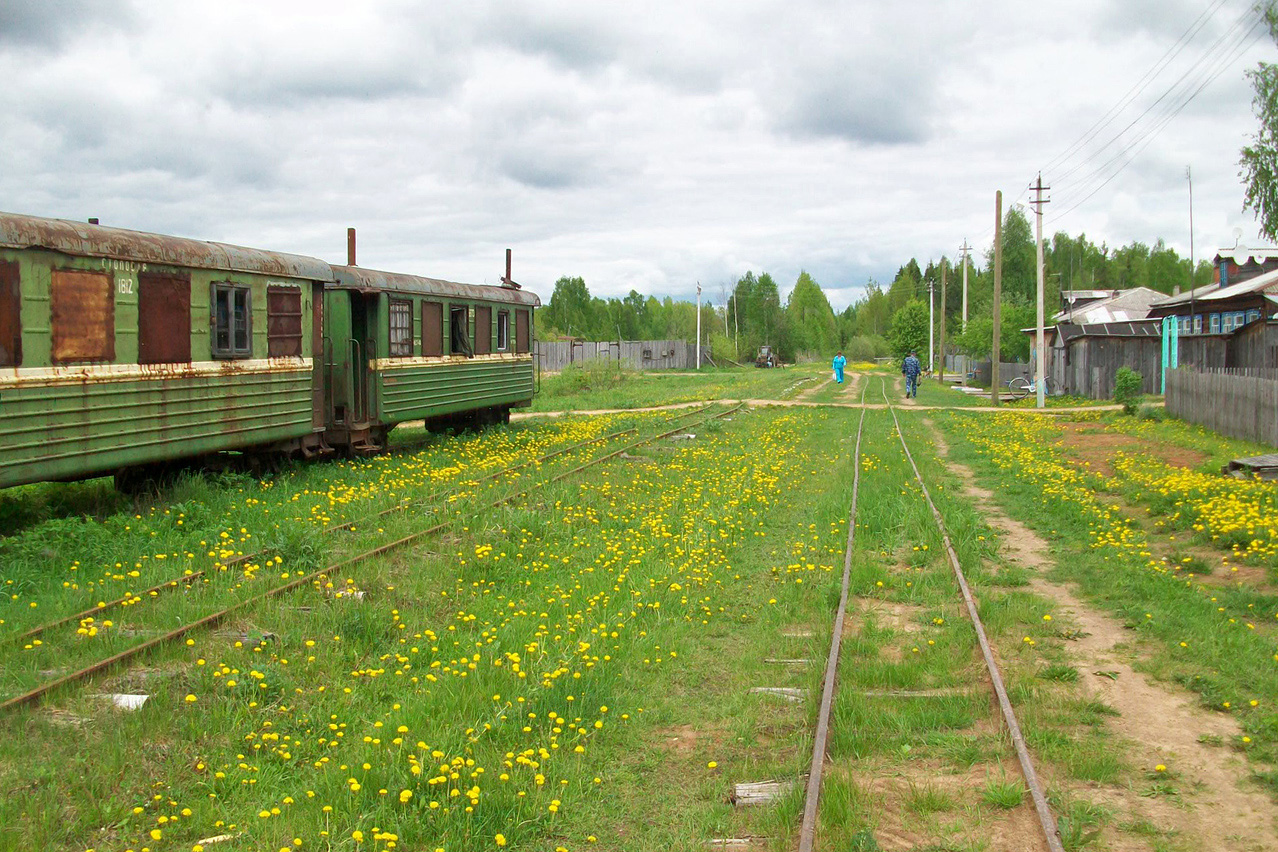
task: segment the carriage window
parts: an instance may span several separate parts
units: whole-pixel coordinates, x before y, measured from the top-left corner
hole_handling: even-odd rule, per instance
[[[449,317],[451,353],[455,355],[464,355],[472,358],[474,354],[470,339],[468,323],[468,308],[464,307],[451,307]]]
[[[300,288],[291,286],[269,286],[267,293],[267,323],[268,357],[302,357],[302,301]]]
[[[112,299],[112,277],[107,273],[76,270],[54,270],[52,274],[51,306],[52,326],[52,360],[56,363],[92,361],[111,361],[114,357],[114,307]]]
[[[251,295],[249,287],[228,283],[213,283],[213,328],[212,355],[217,358],[247,358],[251,356]]]
[[[17,261],[0,261],[0,367],[15,367],[21,365],[21,324],[20,320],[21,300],[19,267]]]
[[[389,305],[389,355],[393,357],[404,357],[413,355],[412,316],[412,302],[405,300],[391,299]]]
[[[422,355],[428,357],[440,357],[443,353],[442,304],[437,302],[422,302]]]
[[[138,276],[139,309],[138,320],[138,364],[191,363],[191,348],[190,280],[188,276],[162,273],[141,272]]]
[[[497,351],[506,351],[509,347],[509,311],[498,311],[497,338]]]

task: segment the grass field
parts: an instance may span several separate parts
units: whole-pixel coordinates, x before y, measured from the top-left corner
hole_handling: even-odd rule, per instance
[[[906,462],[890,411],[866,410],[860,456],[853,451],[861,400],[899,399],[895,374],[852,370],[840,387],[824,365],[663,376],[588,371],[545,378],[534,411],[622,408],[715,399],[797,400],[815,405],[682,411],[540,418],[456,437],[397,431],[392,453],[366,461],[300,465],[260,480],[243,475],[190,476],[150,497],[121,497],[102,481],[25,487],[0,495],[0,700],[213,612],[239,606],[227,619],[8,716],[0,753],[0,849],[86,850],[705,849],[712,839],[741,839],[737,848],[793,849],[844,554],[853,472],[860,469],[860,508],[817,842],[820,849],[1032,849],[1037,824],[933,519]],[[1068,849],[1274,848],[1278,750],[1278,507],[1273,486],[1220,478],[1221,461],[1256,449],[1174,421],[1150,422],[1099,411],[1064,416],[960,410],[961,394],[924,383],[917,412],[899,408],[901,427],[958,551]],[[438,524],[438,533],[313,578],[311,572]],[[782,781],[770,804],[734,804],[734,784]],[[1149,713],[1189,732],[1176,748],[1138,721]],[[1112,621],[1117,643],[1097,658],[1088,650]],[[113,707],[113,694],[149,695],[135,712]],[[625,447],[623,455],[552,482],[585,462]],[[683,425],[676,436],[639,446],[640,439]],[[301,577],[301,585],[275,596],[262,593]],[[1141,707],[1118,698],[1139,685]]]

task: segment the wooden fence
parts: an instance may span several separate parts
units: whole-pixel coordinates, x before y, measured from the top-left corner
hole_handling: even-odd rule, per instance
[[[1172,415],[1206,427],[1225,435],[1278,447],[1278,370],[1251,369],[1198,371],[1181,368],[1167,371],[1166,394],[1166,409]]]
[[[543,371],[558,372],[573,364],[599,359],[622,363],[634,369],[693,369],[696,365],[696,348],[685,340],[612,341],[538,341],[534,343],[534,357]],[[709,347],[702,347],[702,362],[708,366]]]

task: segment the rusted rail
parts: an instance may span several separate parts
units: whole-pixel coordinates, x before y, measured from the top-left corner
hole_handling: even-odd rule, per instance
[[[48,631],[111,609],[137,597],[148,596],[189,583],[205,574],[204,569],[164,581],[140,592],[128,594],[117,599],[99,604],[81,611],[34,627],[21,634],[14,634],[5,638],[11,642],[22,642]],[[440,503],[470,486],[500,477],[534,464],[539,464],[563,454],[636,432],[634,427],[573,444],[532,460],[508,467],[474,480],[467,480],[464,484],[427,499],[423,505],[428,507]],[[324,528],[323,533],[334,532],[349,528],[357,523],[362,523],[413,507],[413,503],[403,503],[358,519]],[[227,568],[266,556],[275,550],[267,549],[237,556],[224,562],[218,561],[217,565]],[[700,413],[711,406],[706,406],[693,413]],[[676,420],[688,415],[680,415]]]
[[[36,703],[44,696],[57,689],[86,679],[202,628],[214,626],[234,614],[261,602],[315,581],[332,573],[399,548],[412,542],[441,531],[450,525],[445,521],[306,574],[132,647],[91,665],[48,682],[29,691],[0,703],[0,712]],[[549,479],[533,484],[522,491],[499,499],[489,504],[489,509],[503,505],[628,451],[672,435],[689,426],[682,425],[628,445]],[[726,416],[743,408],[743,403],[698,421],[695,425]]]
[[[850,573],[856,526],[857,499],[859,488],[860,448],[865,416],[865,387],[862,391],[862,405],[853,457],[854,475],[840,597],[834,623],[823,683],[822,695],[805,798],[805,804],[800,833],[799,852],[812,852],[814,841],[823,770],[828,742],[829,725],[850,583]]]
[[[894,408],[889,401],[883,384],[884,401],[892,415],[901,444],[939,529],[948,558],[959,586],[1001,709],[1002,715],[1012,741],[1048,847],[1051,852],[1064,852],[1058,827],[1045,798],[1015,714],[1008,698],[1002,678],[961,565],[948,534],[943,518],[934,502],[909,449]]]

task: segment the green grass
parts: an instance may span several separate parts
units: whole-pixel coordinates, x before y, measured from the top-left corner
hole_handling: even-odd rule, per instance
[[[1076,475],[1040,421],[968,419],[958,414],[940,418],[950,439],[954,456],[974,468],[1012,514],[1025,520],[1051,542],[1060,555],[1054,574],[1058,580],[1077,582],[1084,596],[1131,627],[1144,652],[1141,667],[1162,678],[1182,684],[1198,693],[1204,707],[1234,716],[1250,741],[1245,753],[1257,764],[1251,775],[1278,796],[1278,785],[1260,767],[1278,759],[1278,685],[1272,631],[1263,627],[1278,613],[1278,599],[1245,583],[1215,586],[1189,582],[1151,556],[1142,532],[1119,516],[1095,495],[1107,480],[1095,474]],[[1238,451],[1237,443],[1219,439],[1214,447],[1197,429],[1171,421],[1155,423],[1114,419],[1119,430],[1136,429],[1141,435],[1163,436],[1175,434],[1182,445],[1194,445],[1216,457]],[[1103,779],[1121,774],[1122,769],[1100,759],[1085,765],[1074,759],[1078,772]],[[1164,501],[1152,503],[1154,521],[1166,511],[1185,513],[1190,505]],[[1214,487],[1244,491],[1252,486],[1211,479]],[[1147,460],[1138,469],[1146,472],[1161,469]]]
[[[587,410],[642,407],[724,399],[779,399],[792,397],[812,383],[794,387],[799,379],[816,377],[816,365],[808,364],[775,369],[703,367],[701,371],[637,371],[610,362],[592,360],[543,377],[531,411]]]
[[[1027,792],[1024,782],[1017,778],[1009,779],[1005,776],[998,779],[991,777],[987,780],[982,792],[983,801],[998,808],[1007,809],[1015,808],[1021,804]]]

